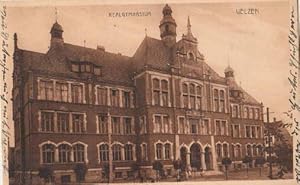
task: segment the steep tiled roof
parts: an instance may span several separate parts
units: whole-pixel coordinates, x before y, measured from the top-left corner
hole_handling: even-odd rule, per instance
[[[135,68],[136,72],[142,69],[145,65],[150,66],[153,68],[163,70],[168,70],[169,68],[169,64],[175,61],[176,54],[177,50],[181,48],[182,50],[182,40],[180,40],[171,48],[167,48],[169,47],[165,46],[162,40],[160,40],[146,36],[138,48],[133,57],[133,61]],[[194,68],[195,66],[195,71],[200,71],[199,74],[203,74],[203,73],[207,74],[209,73],[212,80],[214,80],[225,83],[225,79],[217,74],[208,64],[203,61],[199,61],[197,64],[193,63]],[[198,52],[196,56],[201,58],[202,54]],[[190,62],[189,61],[185,61],[185,63],[189,64]]]
[[[145,65],[151,66],[151,67],[163,70],[167,69],[168,65],[167,64],[171,62],[172,58],[172,49],[165,46],[162,41],[154,38],[148,37],[146,36],[140,45],[133,57],[133,60],[137,71],[139,70]]]
[[[237,84],[235,80],[230,80],[228,81],[229,89],[232,90],[238,90],[242,92],[243,92],[243,102],[246,103],[255,104],[259,105],[260,103],[253,97],[245,91],[242,87]]]
[[[79,75],[78,74],[71,72],[70,61],[82,62],[90,62],[98,66],[102,66],[103,76],[102,80],[107,81],[114,81],[127,83],[131,83],[131,67],[129,57],[118,54],[109,53],[102,50],[88,48],[65,43],[64,43],[62,47],[52,48],[46,53],[47,54],[24,50],[19,50],[23,58],[23,65],[25,70],[37,70],[46,72],[50,74],[53,73],[58,73],[75,77]]]

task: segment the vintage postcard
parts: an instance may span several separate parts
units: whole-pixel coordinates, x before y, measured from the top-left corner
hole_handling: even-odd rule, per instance
[[[168,184],[172,183],[185,184],[300,184],[300,147],[299,50],[298,1],[289,0],[175,1],[127,1],[55,1],[1,2],[0,10],[1,20],[0,29],[1,46],[0,53],[1,151],[0,184],[21,185],[63,185],[88,184],[99,185],[109,183]]]

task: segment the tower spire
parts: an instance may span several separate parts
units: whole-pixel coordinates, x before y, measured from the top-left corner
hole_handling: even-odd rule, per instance
[[[58,18],[58,11],[56,7],[55,8],[55,22],[57,22]]]
[[[197,39],[193,36],[191,29],[191,23],[190,18],[188,15],[187,24],[187,33],[182,36],[183,38],[184,39],[191,42],[196,43],[197,43]]]
[[[187,28],[188,30],[187,29],[188,33],[191,33],[191,28],[190,17],[188,16]]]

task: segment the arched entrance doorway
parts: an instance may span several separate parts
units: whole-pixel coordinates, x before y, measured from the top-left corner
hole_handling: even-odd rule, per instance
[[[190,158],[190,163],[192,168],[196,168],[198,171],[201,167],[201,148],[199,144],[196,143],[192,144],[192,145],[190,149],[191,154],[189,155],[191,155]]]
[[[211,162],[212,160],[211,149],[208,147],[205,148],[205,154],[204,152],[205,157],[205,161],[206,167],[207,170],[211,170],[212,168]]]

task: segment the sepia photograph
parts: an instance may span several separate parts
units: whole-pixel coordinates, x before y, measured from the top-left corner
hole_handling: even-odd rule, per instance
[[[4,184],[15,185],[94,185],[112,183],[132,184],[190,183],[194,184],[222,182],[251,183],[259,181],[263,183],[296,184],[300,182],[300,143],[297,139],[300,126],[298,122],[300,109],[298,82],[299,71],[298,10],[297,1],[280,0],[274,1],[208,1],[130,2],[110,3],[102,1],[91,3],[60,3],[44,4],[8,3],[1,6],[1,79],[1,85],[2,151],[2,178],[8,177]]]

